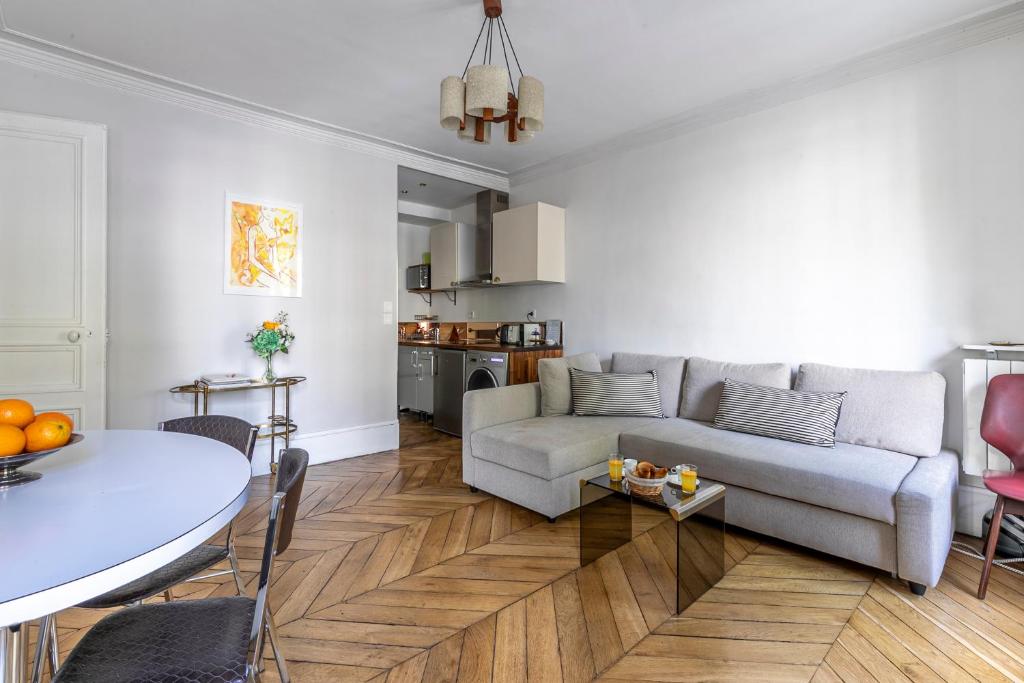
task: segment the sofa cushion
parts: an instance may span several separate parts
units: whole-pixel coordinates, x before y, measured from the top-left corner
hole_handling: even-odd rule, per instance
[[[837,441],[925,457],[937,455],[941,448],[944,413],[945,379],[940,373],[874,370],[846,368],[810,363],[800,365],[795,388],[802,391],[847,391],[836,430]]]
[[[573,414],[579,416],[607,416],[664,417],[661,403],[657,373],[653,370],[639,373],[615,373],[593,372],[570,368],[570,373]]]
[[[728,378],[757,385],[789,389],[790,385],[790,367],[784,363],[742,364],[711,360],[697,357],[688,359],[682,389],[682,400],[679,412],[680,417],[709,422],[713,420],[719,403],[724,380]]]
[[[473,433],[470,438],[472,452],[474,457],[528,473],[534,476],[549,480],[589,467],[606,459],[609,454],[618,450],[621,431],[664,420],[659,418],[554,416],[526,419],[494,426]]]
[[[843,443],[828,451],[818,447],[717,429],[709,424],[683,419],[670,419],[631,429],[620,436],[620,451],[627,457],[642,457],[662,466],[692,464],[698,466],[698,476],[892,524],[896,521],[895,496],[903,480],[917,464],[917,458],[905,454]]]
[[[615,352],[612,356],[610,371],[616,373],[633,373],[646,372],[652,370],[656,371],[661,395],[662,408],[666,417],[677,417],[679,408],[683,375],[685,364],[685,358],[680,356],[668,356]]]
[[[726,378],[713,424],[716,428],[830,448],[834,447],[836,426],[845,392],[804,392],[750,384]]]
[[[539,359],[538,364],[538,375],[541,388],[541,416],[565,415],[571,412],[571,389],[569,373],[569,367],[590,371],[598,372],[602,370],[599,359],[595,353],[583,353],[572,356],[557,358]]]

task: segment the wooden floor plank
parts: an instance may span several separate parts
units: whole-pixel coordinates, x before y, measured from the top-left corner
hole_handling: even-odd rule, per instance
[[[512,683],[527,683],[527,649],[526,606],[525,601],[517,601],[497,613],[496,620],[493,671],[492,680]]]
[[[559,651],[559,643],[553,591],[550,585],[526,597],[526,633],[528,676],[529,680],[540,682],[561,683],[562,679]]]

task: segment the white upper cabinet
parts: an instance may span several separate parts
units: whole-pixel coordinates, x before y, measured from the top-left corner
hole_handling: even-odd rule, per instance
[[[443,289],[450,288],[453,282],[458,281],[458,259],[457,246],[458,229],[455,223],[444,223],[431,227],[430,233],[431,273],[431,289]]]
[[[493,283],[501,285],[565,282],[565,209],[542,203],[533,203],[497,213],[493,215]]]

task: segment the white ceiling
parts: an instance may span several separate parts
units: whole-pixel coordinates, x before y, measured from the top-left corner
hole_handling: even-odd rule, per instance
[[[454,209],[475,202],[477,193],[486,188],[405,167],[398,167],[398,200],[447,209]]]
[[[482,19],[481,0],[237,0],[156,2],[145,0],[0,0],[7,30],[234,97],[496,169],[511,172],[584,148],[724,98],[818,71],[874,49],[1009,2],[987,0],[504,0],[505,19],[525,71],[546,82],[546,130],[527,145],[469,145],[440,128],[436,117],[439,82],[446,75],[461,73]]]

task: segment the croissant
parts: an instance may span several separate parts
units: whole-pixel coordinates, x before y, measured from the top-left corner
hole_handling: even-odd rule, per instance
[[[653,478],[662,478],[668,476],[668,469],[663,467],[661,468],[657,468],[654,473]]]
[[[634,471],[637,477],[644,478],[654,478],[656,468],[652,463],[645,461],[641,461],[636,466]]]

